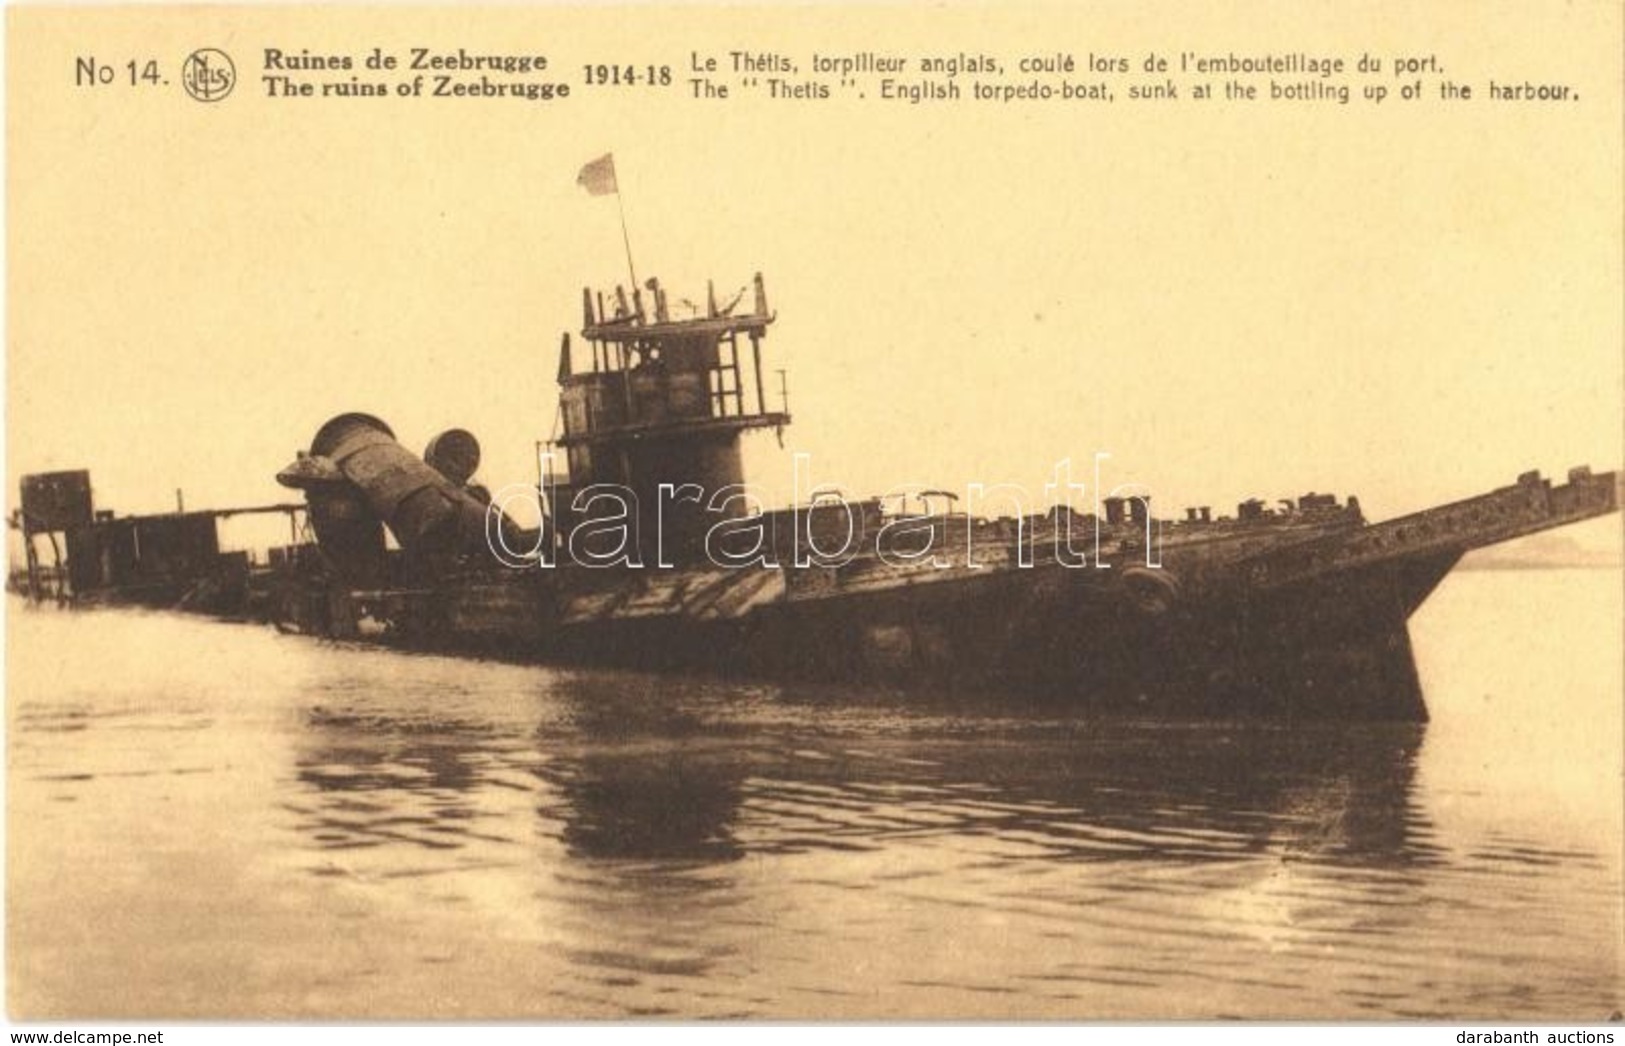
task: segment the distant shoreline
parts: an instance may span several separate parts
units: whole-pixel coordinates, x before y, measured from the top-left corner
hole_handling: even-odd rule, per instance
[[[1470,552],[1454,569],[1462,571],[1524,571],[1547,570],[1620,570],[1625,567],[1625,562],[1615,559],[1592,561],[1548,561],[1531,558],[1498,558],[1492,555],[1481,555]]]

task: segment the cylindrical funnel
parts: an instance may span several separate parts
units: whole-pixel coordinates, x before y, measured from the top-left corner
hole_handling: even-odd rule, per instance
[[[411,553],[452,553],[477,551],[485,546],[486,507],[398,443],[388,425],[370,415],[354,413],[337,416],[322,426],[313,440],[310,453],[330,458],[349,481],[360,490],[372,512],[389,527],[403,549]]]
[[[459,487],[466,486],[477,470],[480,462],[480,446],[474,435],[466,430],[454,427],[443,432],[429,441],[424,453],[424,461],[438,471],[448,480]]]

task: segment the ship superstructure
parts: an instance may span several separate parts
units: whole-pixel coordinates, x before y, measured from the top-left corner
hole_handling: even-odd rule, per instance
[[[559,420],[539,483],[540,527],[519,527],[474,479],[480,449],[471,432],[447,430],[414,455],[377,416],[350,413],[329,420],[277,480],[302,491],[319,554],[289,549],[249,592],[281,626],[333,636],[376,634],[402,644],[539,659],[780,678],[815,678],[922,689],[1051,695],[1080,709],[1204,717],[1243,715],[1416,719],[1427,716],[1406,629],[1409,617],[1466,551],[1618,510],[1619,477],[1576,468],[1558,485],[1532,472],[1486,494],[1373,525],[1354,500],[1315,492],[1270,506],[1250,499],[1229,516],[1202,505],[1162,519],[1146,495],[1103,497],[1086,512],[1065,504],[1017,518],[974,518],[943,491],[923,491],[914,505],[821,492],[790,508],[764,509],[743,497],[742,438],[790,424],[786,385],[770,391],[763,342],[774,319],[760,274],[732,300],[671,303],[658,281],[605,294],[585,290],[579,343],[566,334],[558,354]]]
[[[743,515],[742,499],[726,496],[744,483],[740,440],[750,429],[782,428],[790,422],[785,393],[776,406],[770,405],[763,372],[762,344],[772,320],[763,279],[758,273],[751,286],[749,311],[741,308],[746,291],[720,307],[713,287],[708,287],[704,310],[688,318],[674,320],[665,290],[652,278],[646,286],[653,303],[645,303],[642,290],[617,288],[612,297],[583,290],[583,353],[573,352],[568,334],[561,345],[558,373],[562,430],[555,443],[567,456],[568,481],[548,491],[559,530],[567,547],[578,519],[576,494],[595,488],[619,493],[635,511],[636,551],[641,562],[672,565],[703,560],[706,535],[718,522]],[[583,544],[579,552],[613,552]]]

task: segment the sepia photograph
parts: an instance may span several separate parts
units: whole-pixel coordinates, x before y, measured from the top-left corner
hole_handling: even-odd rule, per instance
[[[16,1027],[128,1030],[249,1023],[1105,1022],[1251,1022],[1548,1028],[1527,1041],[1608,1043],[1625,1003],[1625,60],[1618,3],[1333,2],[709,5],[662,1],[624,6],[9,5],[5,23],[6,195],[5,1004]]]

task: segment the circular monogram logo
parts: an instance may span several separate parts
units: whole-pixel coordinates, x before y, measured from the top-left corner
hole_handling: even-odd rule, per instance
[[[191,53],[182,65],[182,78],[186,91],[195,99],[202,102],[216,102],[228,96],[235,86],[236,78],[234,63],[226,52],[213,48],[201,48]]]

